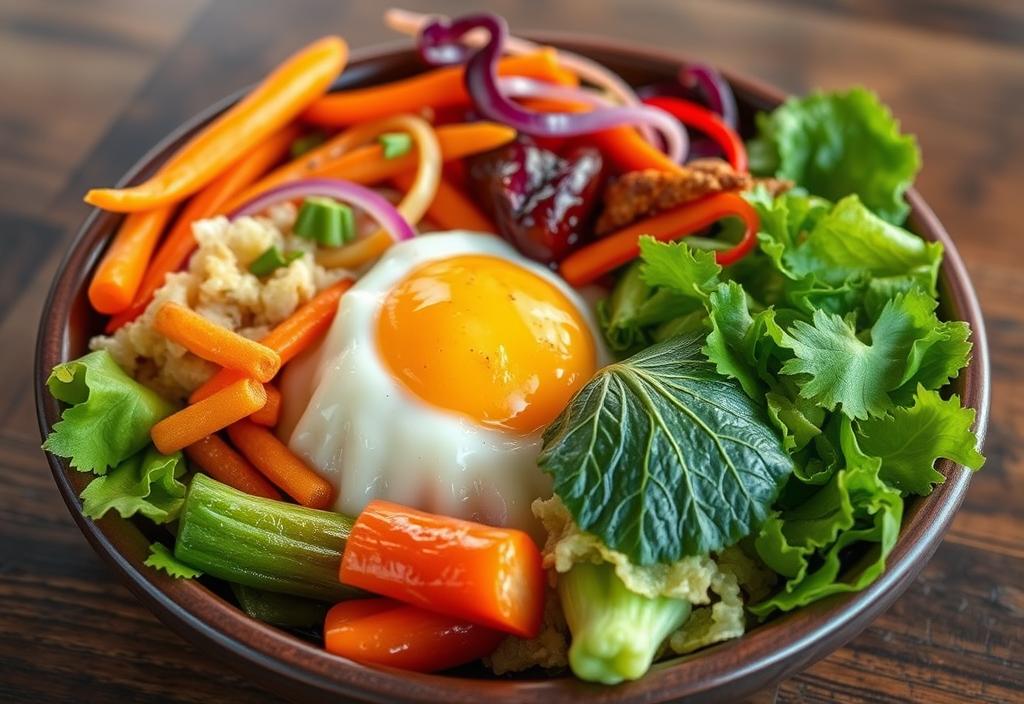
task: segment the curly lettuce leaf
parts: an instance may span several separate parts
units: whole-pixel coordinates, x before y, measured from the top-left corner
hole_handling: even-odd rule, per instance
[[[801,387],[800,396],[813,400],[829,411],[839,406],[844,414],[857,419],[881,416],[894,406],[893,393],[924,376],[931,385],[945,383],[943,374],[952,366],[958,367],[966,363],[966,353],[953,359],[944,356],[942,364],[923,365],[924,352],[917,353],[918,348],[930,349],[951,330],[956,330],[957,324],[941,323],[935,315],[935,300],[917,289],[888,301],[867,335],[859,333],[850,319],[816,309],[811,323],[796,321],[783,337],[782,344],[796,355],[782,366],[782,373],[797,376]]]
[[[900,490],[927,496],[935,484],[944,483],[945,477],[933,468],[938,458],[947,458],[973,470],[979,470],[986,459],[977,449],[977,439],[971,429],[975,419],[975,410],[961,406],[959,397],[955,395],[944,401],[937,391],[927,390],[919,384],[912,407],[898,407],[885,417],[861,421],[858,426],[860,445],[864,451],[881,459],[880,477]]]
[[[42,447],[56,455],[70,459],[71,466],[80,471],[103,474],[111,467],[116,467],[150,443],[150,427],[175,411],[175,406],[122,371],[107,351],[95,351],[78,359],[54,367],[46,383],[53,398],[69,405]]]
[[[882,460],[865,454],[857,444],[850,420],[844,417],[840,433],[845,465],[830,481],[799,506],[775,514],[766,521],[754,542],[756,552],[765,563],[789,580],[773,597],[749,607],[754,614],[763,617],[776,610],[788,611],[833,594],[862,590],[884,571],[886,559],[896,542],[902,518],[903,501],[899,492],[887,486],[879,475]],[[842,553],[853,545],[865,543],[871,548],[851,574],[843,575]]]
[[[94,519],[101,518],[108,510],[115,510],[124,518],[140,514],[159,524],[175,520],[184,502],[186,487],[179,479],[187,470],[181,452],[166,457],[151,446],[123,461],[105,475],[97,477],[85,487],[81,494],[83,514]]]
[[[155,542],[149,546],[149,555],[143,564],[165,572],[174,578],[185,579],[197,578],[203,575],[202,571],[193,568],[178,560],[170,549],[161,543]]]
[[[639,242],[641,265],[641,276],[648,285],[666,288],[680,295],[704,301],[716,287],[722,268],[715,260],[715,253],[709,250],[698,250],[692,248],[684,242],[672,243],[661,242],[650,236],[641,236]]]
[[[836,288],[853,278],[865,281],[880,279],[896,279],[889,286],[912,281],[934,296],[938,271],[943,255],[942,243],[926,242],[919,237],[878,217],[865,207],[855,194],[842,199],[826,214],[820,217],[798,245],[787,248],[783,255],[786,266],[797,277],[813,276],[818,280]]]
[[[874,93],[862,88],[856,88],[846,92],[815,93],[803,98],[792,98],[770,113],[759,115],[757,121],[759,136],[748,144],[751,172],[760,175],[771,175],[792,180],[812,193],[834,201],[851,194],[857,194],[867,207],[889,223],[902,223],[909,209],[903,197],[921,166],[920,153],[914,136],[900,134],[899,124]]]
[[[539,466],[553,477],[555,491],[571,512],[578,525],[639,565],[669,562],[722,549],[750,533],[765,517],[792,465],[764,412],[736,383],[718,375],[711,364],[699,355],[699,338],[679,337],[653,346],[625,361],[604,367],[575,397],[544,434],[544,447],[538,459]]]
[[[795,249],[802,241],[807,232],[813,229],[819,219],[828,213],[832,206],[829,201],[798,191],[790,191],[774,197],[761,185],[744,194],[745,199],[753,205],[758,214],[760,224],[758,236],[759,247],[770,259],[777,270],[790,279],[798,278],[797,274],[790,270],[785,260],[786,253]]]

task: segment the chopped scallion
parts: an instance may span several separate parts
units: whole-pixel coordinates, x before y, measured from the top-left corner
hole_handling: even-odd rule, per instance
[[[293,228],[294,235],[313,240],[324,247],[338,247],[354,239],[355,233],[354,215],[350,207],[327,197],[311,196],[305,199],[300,209]]]
[[[303,155],[324,143],[326,140],[326,135],[323,131],[317,130],[304,135],[294,140],[290,146],[290,155],[293,159]]]
[[[262,277],[271,274],[279,268],[287,266],[294,261],[302,257],[305,252],[299,251],[294,251],[283,254],[276,246],[272,245],[250,264],[249,269],[254,275]]]
[[[378,140],[382,146],[385,159],[393,159],[402,156],[410,151],[412,144],[411,136],[407,133],[403,132],[388,132],[379,135]]]

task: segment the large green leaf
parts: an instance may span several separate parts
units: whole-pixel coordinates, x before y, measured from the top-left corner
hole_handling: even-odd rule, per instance
[[[554,488],[580,527],[601,537],[609,547],[626,554],[637,565],[676,561],[686,555],[699,555],[722,549],[750,533],[765,517],[792,465],[762,408],[749,399],[736,382],[720,376],[700,354],[700,338],[680,337],[651,347],[625,361],[606,367],[574,397],[565,411],[546,431],[539,465],[554,478]]]

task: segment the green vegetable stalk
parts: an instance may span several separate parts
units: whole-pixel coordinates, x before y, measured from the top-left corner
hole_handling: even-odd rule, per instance
[[[272,625],[294,628],[310,628],[322,625],[329,607],[327,603],[287,594],[266,591],[238,584],[232,584],[232,590],[242,610],[250,617]]]
[[[198,473],[193,479],[181,514],[174,554],[177,559],[212,576],[249,587],[333,602],[354,596],[360,592],[339,583],[340,560],[353,522],[351,518],[336,513],[312,509],[246,494]]]
[[[559,596],[572,636],[569,661],[574,674],[583,680],[611,684],[637,679],[647,672],[665,639],[685,622],[691,611],[691,604],[684,600],[665,597],[650,598],[630,591],[615,573],[613,564],[579,563],[558,577]]]

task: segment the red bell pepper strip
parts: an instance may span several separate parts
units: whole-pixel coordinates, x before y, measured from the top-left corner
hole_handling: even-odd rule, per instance
[[[324,622],[324,642],[326,651],[360,662],[420,672],[436,672],[477,660],[490,654],[507,635],[498,631],[388,599],[372,598],[344,601],[331,608]]]
[[[759,227],[759,218],[754,208],[736,193],[718,193],[636,222],[576,251],[563,260],[559,270],[564,279],[573,286],[577,287],[592,283],[603,275],[639,256],[638,239],[645,234],[662,241],[673,241],[694,233],[725,217],[734,216],[742,218],[746,226],[742,240],[730,249],[716,253],[716,261],[722,265],[733,264],[754,248]]]
[[[430,514],[376,499],[370,503],[359,516],[348,539],[341,564],[340,579],[342,583],[396,599],[442,614],[528,638],[536,636],[539,632],[544,604],[545,579],[539,550],[527,533],[517,530],[492,527],[468,521]]]
[[[735,131],[731,128],[715,113],[695,103],[679,98],[664,96],[657,96],[645,99],[644,103],[661,109],[671,114],[686,126],[695,128],[714,140],[722,149],[733,168],[741,172],[748,171],[748,159],[743,141]]]

